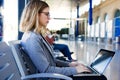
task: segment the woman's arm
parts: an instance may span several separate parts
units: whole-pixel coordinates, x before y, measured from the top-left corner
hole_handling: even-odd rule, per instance
[[[44,43],[43,43],[42,39],[38,38],[38,36],[35,37],[31,36],[31,38],[27,39],[26,44],[26,49],[30,57],[37,68],[40,72],[45,72],[43,73],[47,72],[52,73],[57,73],[65,75],[70,75],[77,74],[76,68],[74,67],[57,67],[55,62],[52,56],[53,55],[49,55],[51,54],[48,50]]]

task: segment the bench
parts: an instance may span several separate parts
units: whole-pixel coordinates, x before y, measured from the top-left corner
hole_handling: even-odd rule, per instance
[[[4,42],[0,42],[0,80],[37,80],[35,79],[39,80],[37,79],[44,80],[49,80],[47,79],[51,80],[51,78],[57,80],[55,79],[62,80],[73,80],[69,77],[64,75],[53,73],[38,73],[38,71],[34,65],[33,64],[31,60],[28,55],[24,52],[23,48],[20,46],[19,41],[13,41],[9,42],[10,47]],[[72,79],[74,80],[79,80],[79,79],[82,80],[107,80],[105,76],[95,76],[97,77],[93,76],[79,76],[79,78],[77,79],[77,76],[76,79]]]
[[[38,79],[42,79],[43,80],[44,77],[46,79],[44,80],[48,79],[46,80],[53,78],[53,79],[57,79],[61,80],[59,79],[66,80],[73,80],[69,77],[64,75],[53,73],[39,73],[39,72],[32,62],[28,55],[26,54],[23,48],[20,44],[20,41],[18,40],[14,40],[16,41],[11,41],[9,42],[9,46],[10,46],[15,60],[20,73],[21,79],[24,80],[28,79],[26,80],[35,79],[33,80]]]
[[[9,46],[4,42],[0,42],[0,80],[21,80],[20,77],[19,71],[17,67],[16,63],[12,54],[12,52]]]

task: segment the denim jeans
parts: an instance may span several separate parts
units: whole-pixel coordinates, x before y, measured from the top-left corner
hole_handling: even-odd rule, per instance
[[[67,45],[63,44],[58,44],[54,43],[53,45],[53,49],[56,50],[58,50],[62,52],[65,57],[69,57],[68,58],[70,61],[72,59],[70,51]]]

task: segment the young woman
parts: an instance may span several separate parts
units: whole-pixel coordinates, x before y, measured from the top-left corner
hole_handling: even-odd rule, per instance
[[[58,60],[53,57],[53,49],[43,36],[45,35],[45,30],[48,23],[50,19],[49,9],[49,5],[45,2],[40,0],[30,0],[30,1],[26,6],[23,11],[21,18],[20,25],[21,30],[24,32],[21,42],[21,44],[24,48],[39,71],[39,72],[46,73],[57,73],[69,76],[72,75],[82,72],[87,71],[89,72],[88,68],[87,68],[82,64],[75,62],[70,62],[72,63],[66,62],[65,62]]]

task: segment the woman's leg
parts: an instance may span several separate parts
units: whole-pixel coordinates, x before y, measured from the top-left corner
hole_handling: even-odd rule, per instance
[[[68,57],[69,60],[72,60],[71,54],[69,49],[67,45],[63,44],[54,44],[54,51],[56,49],[60,50],[63,54],[64,56]]]

